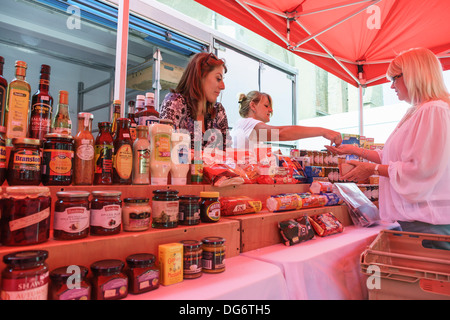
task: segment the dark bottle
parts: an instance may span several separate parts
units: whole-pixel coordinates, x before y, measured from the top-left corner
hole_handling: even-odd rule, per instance
[[[113,177],[113,184],[132,184],[132,179],[133,153],[132,144],[129,127],[130,127],[130,120],[126,118],[119,118],[117,121],[117,128],[114,140]]]
[[[0,126],[5,126],[4,117],[6,105],[6,100],[8,84],[7,80],[3,77],[3,71],[4,59],[1,55],[0,58]]]
[[[50,132],[51,126],[52,113],[53,103],[53,97],[49,94],[50,74],[51,67],[42,63],[40,72],[39,88],[37,92],[32,96],[31,109],[31,113],[29,127],[29,137],[35,139],[44,140],[45,135]]]
[[[128,103],[128,119],[130,119],[130,131],[132,142],[134,142],[136,138],[137,133],[136,131],[137,123],[135,119],[135,102],[134,100],[130,100]]]
[[[115,100],[113,101],[112,112],[111,121],[112,125],[112,129],[111,131],[114,139],[117,129],[117,121],[121,116],[121,101],[119,100]]]
[[[113,139],[111,133],[111,128],[112,124],[109,122],[98,122],[99,133],[96,138],[95,143],[95,152],[94,175],[94,185],[111,185],[113,182],[113,164],[114,144]]]

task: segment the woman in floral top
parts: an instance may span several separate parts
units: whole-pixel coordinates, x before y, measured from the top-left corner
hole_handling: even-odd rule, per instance
[[[213,53],[198,53],[191,59],[176,88],[166,95],[161,105],[160,118],[172,120],[176,129],[180,129],[187,130],[191,136],[191,148],[198,150],[205,147],[214,148],[225,151],[226,147],[230,145],[231,141],[228,137],[228,122],[225,110],[221,103],[215,102],[221,91],[225,89],[223,78],[227,70],[224,61],[217,58]]]

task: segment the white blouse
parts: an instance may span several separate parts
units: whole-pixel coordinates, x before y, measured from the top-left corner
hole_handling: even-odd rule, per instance
[[[240,118],[235,124],[230,134],[232,141],[232,147],[238,149],[244,149],[248,150],[253,151],[254,147],[257,143],[256,133],[253,133],[253,129],[257,124],[263,122],[250,117],[246,118]]]
[[[378,151],[382,164],[389,165],[389,178],[380,176],[380,188],[379,201],[380,217],[387,221],[419,221],[434,224],[450,224],[450,106],[443,101],[431,101],[417,108],[411,108],[394,131],[387,140],[382,151]]]

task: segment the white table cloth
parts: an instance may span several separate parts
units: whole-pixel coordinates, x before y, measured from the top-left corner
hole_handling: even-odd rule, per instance
[[[281,268],[285,278],[288,291],[289,299],[321,299],[336,300],[367,299],[368,293],[364,277],[361,273],[360,264],[360,256],[366,247],[372,243],[376,236],[381,230],[395,228],[397,224],[383,224],[365,229],[352,226],[345,227],[343,233],[336,234],[321,238],[317,236],[313,239],[288,247],[283,244],[279,244],[254,250],[241,254],[247,257],[270,263]]]
[[[258,260],[252,259],[241,255],[224,260],[226,269],[223,273],[213,274],[204,273],[200,278],[194,279],[186,279],[179,283],[167,286],[160,285],[159,288],[149,292],[137,295],[129,294],[125,299],[144,300],[284,300],[288,299],[286,283],[279,267],[275,265]]]

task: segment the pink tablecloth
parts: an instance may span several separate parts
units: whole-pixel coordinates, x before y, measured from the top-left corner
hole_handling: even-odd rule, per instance
[[[241,254],[247,257],[274,264],[282,269],[288,290],[289,299],[331,299],[335,300],[342,299],[367,299],[368,295],[364,277],[361,273],[359,260],[360,255],[382,229],[391,229],[398,224],[382,224],[378,226],[367,228],[358,228],[354,226],[347,226],[342,233],[321,238],[316,236],[314,239],[288,247],[283,244],[279,244],[251,251]]]
[[[223,273],[215,274],[203,274],[200,278],[194,279],[186,279],[179,283],[168,286],[161,286],[156,290],[137,295],[129,294],[126,299],[145,300],[284,300],[288,299],[286,283],[279,267],[272,264],[242,256],[242,255],[234,257],[225,260],[226,269]]]

